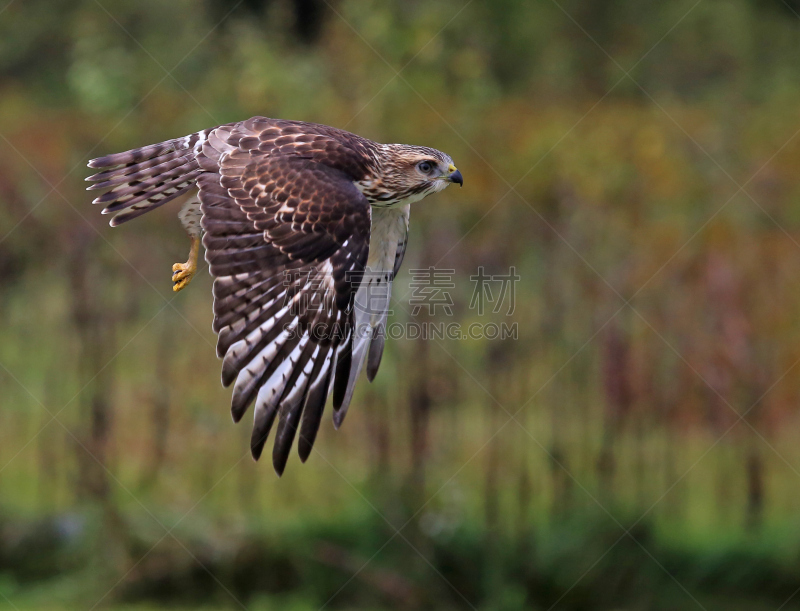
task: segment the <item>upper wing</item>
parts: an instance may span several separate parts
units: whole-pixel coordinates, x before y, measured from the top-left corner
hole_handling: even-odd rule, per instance
[[[251,440],[252,455],[258,458],[277,414],[279,420],[272,460],[278,474],[283,471],[298,425],[300,429],[299,450],[302,461],[309,457],[329,391],[333,387],[334,407],[338,412],[352,393],[350,376],[353,335],[353,303],[369,253],[370,205],[346,173],[301,156],[233,148],[229,132],[225,142],[213,134],[203,152],[209,156],[199,161],[208,168],[216,166],[216,171],[204,173],[198,179],[205,234],[203,241],[214,282],[214,328],[218,335],[217,353],[223,358],[223,385],[234,383],[231,412],[237,422],[255,399],[255,420]]]

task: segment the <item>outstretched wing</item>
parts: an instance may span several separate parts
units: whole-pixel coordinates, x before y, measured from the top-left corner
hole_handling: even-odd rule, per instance
[[[283,472],[297,429],[301,428],[298,451],[303,462],[308,457],[318,430],[327,396],[332,387],[334,410],[347,409],[343,402],[353,393],[349,387],[354,324],[353,304],[369,251],[370,205],[346,173],[305,157],[273,151],[266,152],[234,146],[230,132],[221,135],[211,135],[199,162],[209,170],[198,177],[207,261],[214,279],[214,329],[218,334],[217,353],[223,360],[222,380],[225,385],[234,384],[231,410],[234,420],[239,421],[251,403],[255,402],[254,426],[251,438],[251,453],[258,460],[276,416],[278,420],[272,463],[279,474]]]

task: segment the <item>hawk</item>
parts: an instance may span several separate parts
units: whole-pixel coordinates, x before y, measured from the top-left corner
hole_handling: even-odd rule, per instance
[[[175,139],[92,160],[88,167],[102,170],[86,179],[94,184],[87,188],[106,190],[92,202],[104,205],[103,214],[114,214],[110,224],[116,226],[172,201],[181,202],[179,217],[192,242],[187,262],[173,265],[173,291],[183,290],[195,275],[201,240],[213,282],[213,329],[218,335],[217,356],[222,358],[222,385],[233,385],[231,411],[235,423],[255,404],[250,450],[258,461],[276,417],[278,421],[273,450],[273,467],[281,476],[299,428],[298,453],[304,463],[312,450],[328,395],[332,394],[334,428],[338,429],[345,417],[361,370],[366,366],[368,380],[374,380],[382,356],[391,287],[406,251],[410,204],[464,179],[449,156],[432,148],[399,144],[381,144],[336,128],[305,122],[256,117],[245,121],[217,126]]]

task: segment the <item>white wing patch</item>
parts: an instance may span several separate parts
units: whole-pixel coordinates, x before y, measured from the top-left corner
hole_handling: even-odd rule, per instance
[[[385,337],[385,331],[391,298],[392,285],[398,248],[405,244],[408,228],[410,205],[396,208],[383,208],[373,207],[368,261],[364,276],[355,298],[355,321],[352,365],[342,409],[334,413],[334,424],[338,428],[344,419],[355,388],[355,384],[366,361],[368,378],[372,380],[377,372],[381,359]]]

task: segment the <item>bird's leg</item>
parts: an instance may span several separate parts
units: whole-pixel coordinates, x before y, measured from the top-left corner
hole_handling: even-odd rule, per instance
[[[172,282],[173,280],[173,291],[178,292],[187,286],[191,281],[197,270],[197,263],[200,241],[200,236],[190,236],[191,244],[188,260],[184,263],[175,263],[173,266]]]

